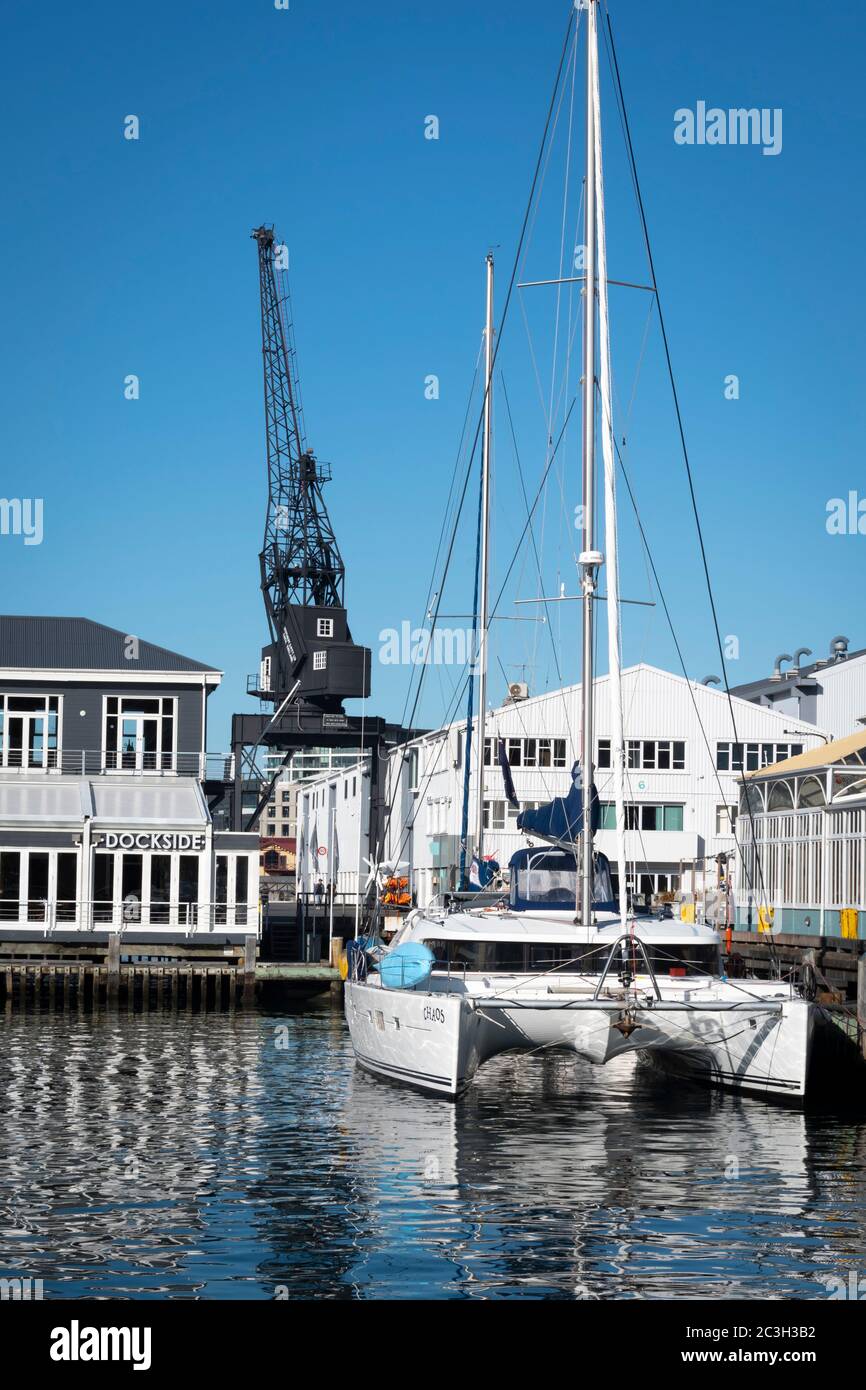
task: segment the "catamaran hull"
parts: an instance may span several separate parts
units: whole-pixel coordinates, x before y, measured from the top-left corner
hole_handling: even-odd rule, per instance
[[[362,1067],[383,1077],[433,1093],[456,1098],[470,1083],[481,1063],[502,1052],[565,1049],[599,1065],[632,1051],[667,1073],[758,1096],[801,1103],[830,1069],[838,1028],[824,1022],[821,1008],[796,997],[747,1009],[714,1009],[705,1003],[698,1008],[663,1002],[635,1012],[632,1032],[616,1027],[621,1012],[558,1000],[535,1003],[460,994],[391,991],[353,981],[346,984],[346,1015],[356,1059]]]
[[[468,1085],[484,1057],[480,1044],[480,1021],[462,995],[434,995],[405,991],[390,991],[356,982],[347,982],[345,988],[345,1011],[356,1060],[364,1068],[388,1079],[441,1095],[455,1097]]]

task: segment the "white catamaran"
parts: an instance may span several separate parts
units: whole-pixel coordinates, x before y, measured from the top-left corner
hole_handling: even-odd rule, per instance
[[[507,901],[473,910],[429,908],[413,912],[389,947],[370,950],[364,941],[351,942],[346,961],[345,1011],[357,1062],[371,1073],[453,1098],[467,1087],[481,1064],[502,1051],[559,1048],[601,1065],[630,1052],[668,1071],[758,1095],[802,1102],[814,1085],[824,1058],[843,1056],[848,1042],[838,1027],[787,980],[731,980],[724,974],[718,933],[707,926],[634,915],[628,910],[625,867],[625,766],[620,671],[616,512],[598,58],[598,0],[586,0],[587,59],[586,64],[585,303],[583,353],[583,550],[579,557],[583,634],[581,754],[568,795],[518,817],[518,828],[545,843],[513,855]],[[608,863],[592,846],[599,802],[591,779],[580,772],[593,766],[594,611],[601,565],[606,565],[609,667],[613,697],[612,757],[616,811],[619,902],[614,901]],[[487,610],[487,545],[493,352],[493,264],[488,256],[486,356],[482,477],[482,521],[476,854],[481,863]],[[599,395],[606,555],[597,547],[594,508],[596,455],[596,386]]]

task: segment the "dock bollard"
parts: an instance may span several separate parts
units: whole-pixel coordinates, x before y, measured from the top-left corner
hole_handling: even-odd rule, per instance
[[[107,967],[106,1002],[109,1006],[116,1005],[119,999],[120,987],[120,947],[121,941],[120,934],[115,932],[109,935],[106,963]]]
[[[333,936],[331,944],[330,962],[331,967],[339,970],[344,951],[344,937]],[[332,1000],[338,1003],[341,1001],[343,992],[343,980],[341,976],[340,980],[331,983],[329,990]]]
[[[242,995],[242,1001],[245,1006],[255,1002],[255,975],[257,942],[255,936],[249,935],[244,938],[243,990]]]

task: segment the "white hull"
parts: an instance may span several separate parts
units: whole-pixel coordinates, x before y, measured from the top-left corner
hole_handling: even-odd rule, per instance
[[[823,1010],[775,983],[748,981],[749,998],[723,982],[703,989],[673,990],[660,1001],[645,996],[633,1019],[637,1025],[627,1038],[613,1025],[623,1011],[614,997],[593,1003],[590,990],[575,979],[572,998],[566,980],[547,996],[526,997],[526,992],[466,988],[464,993],[435,989],[387,990],[374,983],[347,982],[345,1008],[355,1054],[360,1065],[380,1075],[437,1094],[455,1097],[469,1085],[479,1066],[494,1055],[508,1050],[566,1049],[598,1065],[633,1051],[667,1071],[762,1097],[802,1102],[808,1094],[817,1039],[832,1049],[838,1029],[824,1020]]]

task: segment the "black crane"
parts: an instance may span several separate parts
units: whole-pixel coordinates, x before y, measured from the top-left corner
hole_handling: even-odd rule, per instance
[[[258,247],[268,488],[264,542],[260,557],[261,583],[271,641],[263,650],[257,694],[278,708],[289,696],[292,704],[308,703],[322,710],[340,711],[345,698],[367,697],[370,687],[370,651],[352,642],[344,603],[345,569],[323,496],[323,484],[330,480],[330,468],[318,462],[305,440],[287,276],[282,260],[285,250],[276,240],[273,228],[261,226],[251,233]]]
[[[258,675],[248,678],[247,690],[273,709],[232,716],[232,788],[228,819],[234,830],[252,829],[271,796],[275,781],[295,750],[332,747],[357,749],[360,757],[368,755],[372,787],[378,788],[380,751],[408,737],[407,732],[367,713],[363,718],[343,712],[344,699],[368,697],[370,690],[371,650],[352,642],[345,605],[345,569],[323,496],[323,485],[330,480],[330,468],[318,461],[306,443],[284,251],[272,227],[260,226],[251,233],[257,244],[260,291],[268,493],[264,539],[260,559],[260,579],[270,637],[263,651]],[[282,763],[265,778],[258,760],[262,748],[282,751]],[[372,828],[379,793],[371,788]]]

